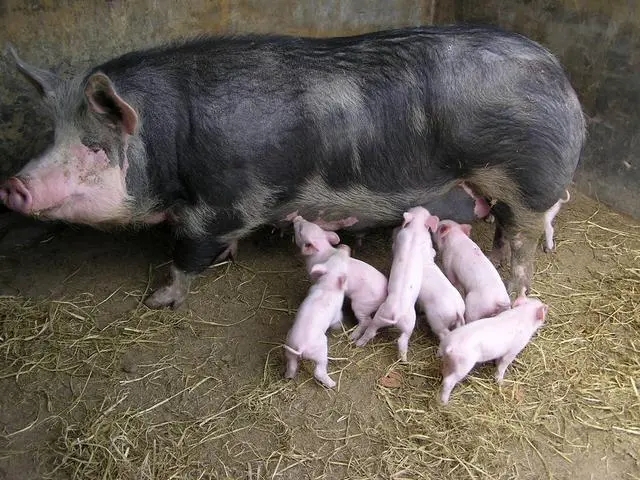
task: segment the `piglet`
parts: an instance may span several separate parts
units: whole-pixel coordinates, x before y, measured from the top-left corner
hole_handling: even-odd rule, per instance
[[[498,383],[502,382],[506,369],[527,344],[533,335],[544,322],[548,309],[539,299],[525,297],[524,292],[514,303],[512,308],[502,312],[494,317],[484,318],[463,326],[448,333],[442,338],[437,355],[442,358],[443,385],[441,395],[442,404],[448,403],[452,389],[469,373],[476,363],[497,360],[497,365],[495,377]]]
[[[554,229],[552,223],[559,211],[563,204],[568,202],[571,197],[569,191],[565,189],[566,197],[558,200],[550,209],[546,211],[544,215],[545,237],[545,244],[543,248],[545,252],[552,252],[554,249]]]
[[[378,329],[382,327],[395,326],[401,331],[398,341],[399,359],[407,362],[408,343],[414,328],[416,319],[415,304],[421,289],[423,270],[423,266],[428,251],[431,246],[431,239],[428,228],[435,230],[438,223],[438,217],[432,216],[424,207],[415,207],[403,214],[404,222],[396,234],[393,243],[393,260],[389,277],[387,298],[377,311],[374,317],[361,337],[357,340],[356,345],[363,346],[376,335]]]
[[[325,262],[316,264],[311,269],[311,275],[315,282],[310,288],[308,295],[299,307],[294,323],[287,336],[286,342],[284,346],[287,365],[285,377],[290,379],[295,377],[300,359],[315,361],[314,377],[321,383],[329,388],[335,387],[336,383],[329,376],[327,371],[328,363],[328,346],[326,331],[333,325],[339,324],[342,319],[342,305],[347,284],[347,271],[350,254],[349,247],[336,249]]]
[[[358,326],[351,335],[352,340],[359,338],[370,323],[373,315],[385,299],[387,294],[387,279],[382,273],[372,266],[360,260],[349,256],[347,275],[348,280],[347,284],[346,295],[351,300],[351,307],[358,322]],[[340,239],[336,233],[323,230],[321,227],[298,216],[293,220],[295,240],[305,258],[308,272],[317,263],[323,261],[335,251],[333,245],[339,243]]]
[[[305,259],[307,271],[310,271],[313,265],[324,262],[328,258],[335,252],[334,246],[340,243],[340,237],[333,231],[325,231],[319,226],[306,220],[301,216],[296,216],[293,220],[294,236],[296,244],[301,250],[301,252]]]
[[[426,314],[427,320],[433,332],[441,339],[451,329],[459,327],[464,324],[465,303],[458,290],[454,287],[434,261],[436,252],[430,245],[423,265],[422,283],[418,299],[419,304]]]
[[[454,286],[463,288],[465,295],[465,322],[468,323],[482,318],[491,316],[510,308],[510,299],[505,286],[497,270],[481,250],[470,238],[471,226],[465,224],[461,225],[448,219],[439,222],[435,237],[436,244],[441,254],[444,273]]]

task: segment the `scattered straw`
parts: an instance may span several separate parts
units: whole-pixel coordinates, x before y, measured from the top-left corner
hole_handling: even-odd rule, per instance
[[[262,266],[222,263],[200,283],[199,298],[219,295],[205,316],[186,309],[179,312],[149,311],[140,302],[132,312],[116,316],[100,329],[95,317],[123,296],[141,298],[146,291],[125,292],[121,287],[100,300],[88,294],[73,299],[38,303],[15,297],[0,297],[0,382],[28,400],[20,407],[24,415],[0,436],[3,458],[36,453],[44,478],[103,479],[211,478],[488,479],[599,478],[638,478],[640,474],[640,226],[602,209],[594,211],[573,222],[570,208],[557,219],[558,252],[554,255],[539,255],[533,293],[551,306],[548,321],[508,370],[503,385],[495,384],[492,364],[478,366],[454,391],[448,407],[436,402],[441,380],[434,337],[420,324],[411,340],[408,365],[396,362],[396,332],[384,331],[364,349],[357,348],[348,339],[348,331],[330,332],[330,374],[339,384],[332,392],[312,380],[312,365],[304,362],[295,381],[284,381],[281,342],[307,286],[303,271],[286,264],[271,271]],[[235,375],[254,352],[243,351],[236,355],[227,343],[260,322],[270,337],[253,339],[263,368],[247,367],[243,378]],[[301,278],[290,293],[276,290],[269,283],[276,278]],[[40,436],[47,439],[25,447],[20,440]]]

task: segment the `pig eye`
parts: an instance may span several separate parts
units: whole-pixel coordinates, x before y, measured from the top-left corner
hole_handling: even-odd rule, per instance
[[[305,243],[304,247],[307,248],[313,247],[312,246],[312,244],[310,243]]]
[[[82,142],[85,147],[89,149],[94,153],[97,153],[104,149],[98,143],[88,142]]]

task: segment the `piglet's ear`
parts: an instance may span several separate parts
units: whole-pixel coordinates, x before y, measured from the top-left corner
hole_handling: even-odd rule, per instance
[[[536,319],[541,322],[543,322],[545,318],[548,311],[548,307],[547,305],[543,305],[539,307],[538,308],[536,312]]]
[[[133,107],[120,97],[116,92],[112,82],[104,73],[94,73],[88,78],[85,90],[85,94],[89,105],[92,110],[97,113],[103,115],[113,124],[129,135],[134,133],[138,124],[138,116]]]
[[[315,281],[319,278],[324,275],[328,272],[326,265],[322,264],[316,264],[311,268],[310,272],[310,276],[313,281]]]
[[[467,224],[461,224],[460,227],[462,231],[466,236],[470,236],[471,232],[471,225]]]
[[[428,217],[425,223],[425,226],[431,230],[434,233],[437,229],[439,221],[439,217],[433,215]]]
[[[326,237],[330,244],[335,245],[339,244],[340,243],[340,239],[338,235],[334,232],[332,231],[328,231],[326,232],[325,233]]]
[[[313,242],[305,242],[302,248],[302,254],[306,256],[312,255],[318,251],[318,249],[314,244]]]
[[[403,218],[404,220],[402,226],[403,228],[414,219],[412,214],[408,212],[404,212],[403,214]]]

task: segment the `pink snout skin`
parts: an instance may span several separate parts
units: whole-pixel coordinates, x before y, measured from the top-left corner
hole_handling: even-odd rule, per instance
[[[25,215],[31,213],[32,207],[32,196],[21,179],[17,177],[10,177],[0,188],[0,199],[9,209]]]

